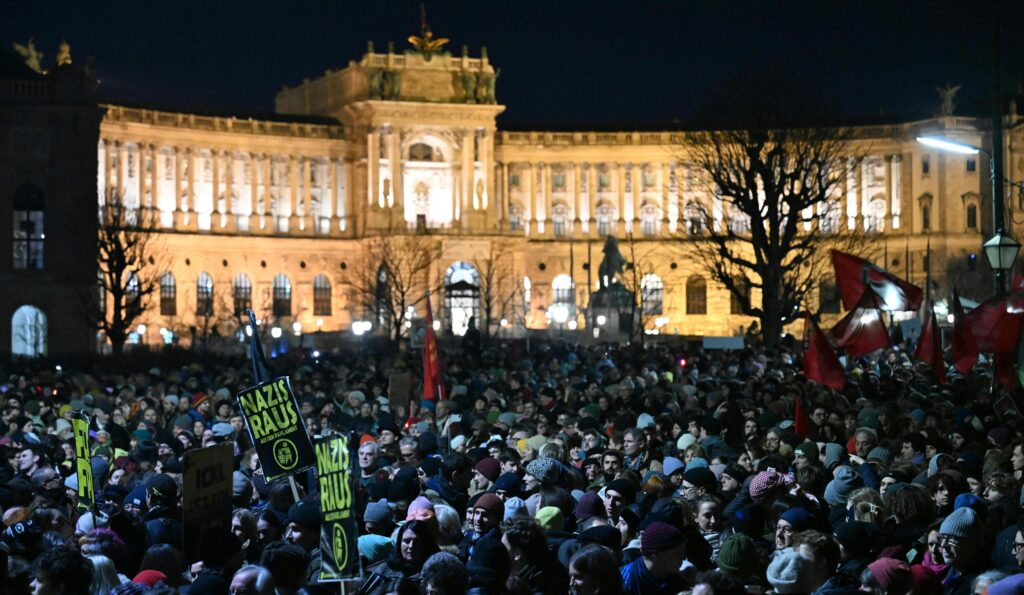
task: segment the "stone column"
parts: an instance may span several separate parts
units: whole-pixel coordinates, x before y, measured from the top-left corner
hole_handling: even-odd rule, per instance
[[[184,225],[184,199],[182,182],[183,158],[181,147],[173,146],[174,168],[174,202],[175,208],[174,212],[175,226],[180,227]]]
[[[662,163],[658,175],[661,198],[662,218],[664,223],[668,225],[671,221],[669,205],[670,199],[670,189],[671,171],[668,163]]]
[[[474,157],[474,148],[475,134],[471,129],[463,130],[462,157],[461,180],[461,187],[462,199],[461,201],[462,217],[465,218],[465,214],[469,211],[473,194],[473,187],[474,173],[473,169]]]
[[[582,169],[580,165],[576,163],[571,163],[572,173],[573,211],[573,228],[574,234],[581,221],[581,187]]]
[[[109,152],[107,147],[108,143],[103,139],[99,139],[97,148],[98,152],[97,163],[98,177],[97,184],[98,202],[99,206],[106,205],[108,193],[109,165]]]
[[[332,157],[328,157],[328,177],[329,193],[331,204],[331,214],[328,227],[328,234],[333,235],[340,231],[339,224],[339,214],[342,213],[342,206],[339,202],[339,183],[338,168],[340,164],[336,158]]]
[[[509,168],[507,163],[500,163],[501,171],[500,177],[501,179],[501,194],[499,204],[499,220],[502,226],[508,218],[509,208]]]
[[[532,163],[528,163],[527,166],[528,175],[526,181],[528,186],[526,190],[526,200],[524,218],[525,220],[524,225],[527,236],[532,230],[535,218],[534,213],[535,209],[534,206],[537,200],[535,194],[537,185],[536,166]]]
[[[668,186],[668,205],[667,209],[669,213],[669,230],[674,233],[678,230],[679,208],[679,194],[678,189],[679,185],[680,167],[675,163],[667,164],[668,172],[667,184]]]
[[[493,131],[485,128],[483,136],[483,149],[480,161],[484,174],[484,193],[482,199],[482,208],[486,210],[490,205],[493,197],[496,191],[495,187],[493,155],[494,141]]]
[[[631,225],[638,220],[642,201],[643,181],[640,164],[634,162],[631,167],[631,178],[632,190],[631,194],[632,204],[629,214]]]
[[[233,151],[229,150],[224,152],[225,182],[225,214],[221,221],[223,221],[222,228],[226,231],[233,232],[237,230],[237,218],[239,215],[234,204],[234,155]],[[237,209],[240,210],[240,204]]]
[[[617,162],[616,167],[617,180],[616,180],[618,221],[621,225],[625,220],[625,165]]]
[[[847,204],[847,216],[848,220],[847,225],[849,230],[855,230],[857,227],[858,205],[856,158],[850,156],[847,161],[847,182],[846,186],[847,192],[846,200]]]
[[[150,183],[150,193],[148,203],[147,225],[156,227],[161,225],[158,218],[160,213],[159,204],[159,182],[161,178],[159,174],[160,170],[160,155],[157,147],[151,144],[148,148],[151,160]]]
[[[126,208],[126,202],[124,180],[125,149],[123,143],[116,140],[114,144],[117,157],[115,175],[115,182],[116,186],[114,196]]]
[[[290,209],[288,223],[288,231],[289,235],[294,234],[299,228],[298,207],[299,200],[298,177],[297,159],[293,154],[288,161],[288,174]]]
[[[596,213],[598,190],[598,169],[597,164],[588,164],[588,185],[587,208],[587,215],[585,227],[591,234],[596,228]]]
[[[888,178],[890,193],[890,202],[892,214],[892,229],[898,229],[905,223],[901,218],[902,214],[901,187],[901,158],[899,154],[894,154],[889,158]],[[908,214],[913,211],[907,210]]]
[[[316,233],[316,222],[313,218],[311,197],[312,197],[311,187],[312,179],[311,173],[312,161],[309,157],[302,157],[302,191],[300,197],[302,204],[302,221],[299,228],[306,232],[311,233]]]
[[[150,199],[146,194],[146,187],[147,177],[145,169],[146,158],[150,153],[149,145],[137,144],[138,161],[137,184],[139,197],[138,202],[143,218],[144,223],[150,205]]]
[[[868,194],[868,188],[870,187],[869,170],[872,156],[866,156],[860,161],[859,176],[860,190],[861,218],[865,229],[867,228],[868,222],[870,202],[871,198]],[[884,228],[877,230],[878,231],[884,231]]]
[[[536,163],[537,175],[535,179],[537,182],[535,219],[537,223],[537,232],[542,235],[547,232],[546,225],[545,226],[547,211],[546,212],[548,182],[547,171],[550,168],[544,163]]]
[[[391,186],[391,194],[389,198],[389,207],[397,207],[396,211],[400,219],[404,221],[403,200],[403,195],[400,148],[399,137],[398,133],[392,128],[388,135],[388,156],[390,168]]]
[[[372,207],[384,206],[379,203],[379,149],[378,144],[379,140],[377,131],[371,126],[367,138],[367,182],[368,204]]]
[[[353,162],[346,158],[343,163],[343,197],[344,206],[342,210],[341,226],[341,230],[345,232],[350,225],[354,231],[355,228],[355,219],[357,215],[354,209],[354,180],[353,173],[354,169]]]
[[[277,228],[277,219],[278,213],[274,211],[272,204],[274,188],[273,185],[273,178],[274,156],[266,153],[263,157],[263,199],[264,197],[263,211],[260,218],[261,226],[266,232],[271,233],[276,232]],[[279,204],[277,209],[280,210]]]
[[[262,219],[259,214],[259,196],[260,178],[259,174],[260,158],[256,153],[249,153],[250,173],[249,178],[251,211],[249,217],[249,233],[256,233],[260,231]]]
[[[210,158],[212,165],[212,175],[211,190],[212,202],[210,218],[211,220],[211,230],[216,230],[221,227],[221,212],[219,206],[220,195],[222,190],[220,179],[220,173],[221,151],[213,148],[210,152]]]

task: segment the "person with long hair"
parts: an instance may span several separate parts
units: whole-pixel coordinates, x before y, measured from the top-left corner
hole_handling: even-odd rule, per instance
[[[436,522],[414,520],[406,523],[399,529],[396,540],[397,546],[388,559],[369,567],[369,574],[358,590],[358,595],[382,595],[393,592],[404,579],[409,579],[418,584],[421,570],[426,560],[439,551],[435,536],[437,531]]]
[[[619,556],[607,547],[595,544],[590,544],[582,548],[571,558],[568,571],[569,575],[569,592],[573,595],[622,595],[622,583],[618,568],[619,564]]]
[[[85,557],[92,564],[93,572],[93,578],[90,588],[90,595],[108,595],[112,589],[118,586],[123,582],[119,577],[116,569],[111,559],[102,555],[90,555]]]

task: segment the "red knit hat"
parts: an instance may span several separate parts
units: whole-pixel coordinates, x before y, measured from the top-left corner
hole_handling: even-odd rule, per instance
[[[911,588],[913,580],[911,570],[907,563],[893,558],[881,558],[868,565],[871,574],[886,593],[905,593]]]
[[[369,434],[364,434],[360,437],[359,444],[360,448],[364,444],[371,442],[377,442],[376,438]]]
[[[142,584],[152,588],[162,581],[166,583],[167,577],[164,573],[159,571],[149,569],[151,570],[143,570],[136,575],[132,581],[133,583]]]
[[[678,529],[670,524],[658,521],[650,524],[643,532],[640,537],[641,553],[647,555],[668,550],[678,546],[685,542],[685,538],[682,532]]]
[[[486,457],[478,462],[473,468],[490,481],[493,482],[500,476],[501,472],[500,464],[498,460],[492,457]]]
[[[472,507],[486,510],[494,517],[499,520],[504,518],[504,502],[494,494],[489,492],[480,496],[472,506]]]
[[[749,494],[754,503],[760,504],[771,498],[775,493],[777,489],[791,483],[787,476],[776,471],[771,470],[757,473],[752,479],[749,485]]]

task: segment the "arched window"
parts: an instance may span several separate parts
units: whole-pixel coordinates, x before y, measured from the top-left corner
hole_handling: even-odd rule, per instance
[[[930,230],[930,207],[926,205],[922,207],[922,230],[926,231]]]
[[[707,313],[707,289],[706,282],[703,277],[697,276],[691,276],[686,283],[686,314],[703,315]]]
[[[967,205],[966,214],[966,225],[968,229],[978,229],[977,206],[973,204]]]
[[[663,297],[664,285],[662,279],[656,274],[651,273],[645,275],[641,280],[641,288],[642,310],[645,315],[658,315],[662,314],[663,306]]]
[[[233,288],[233,307],[234,315],[239,317],[245,315],[251,306],[252,300],[252,286],[250,277],[244,273],[239,273],[234,277]]]
[[[332,313],[332,304],[331,285],[329,280],[324,274],[319,274],[314,279],[313,285],[314,297],[314,315],[319,316],[330,316]]]
[[[39,308],[29,305],[23,305],[14,312],[11,323],[12,338],[11,349],[12,356],[19,357],[28,357],[32,358],[45,356],[47,352],[47,320],[45,315]]]
[[[273,300],[272,307],[272,312],[275,317],[291,316],[291,294],[292,288],[290,280],[285,274],[278,274],[273,278],[272,291]]]
[[[425,143],[416,143],[411,146],[409,150],[409,161],[431,162],[436,161],[434,148],[430,145]]]
[[[444,282],[444,304],[445,324],[454,335],[463,336],[468,329],[470,318],[474,318],[474,324],[479,325],[480,305],[480,278],[477,269],[471,264],[458,260],[447,269]]]
[[[176,285],[174,275],[170,272],[164,272],[160,279],[160,314],[166,316],[176,316]]]
[[[819,281],[818,289],[819,293],[818,298],[819,313],[838,313],[840,310],[840,296],[835,281],[830,279]]]
[[[213,279],[207,272],[201,272],[197,278],[196,293],[196,312],[197,316],[213,316]]]
[[[17,270],[42,270],[44,265],[44,242],[45,238],[44,225],[44,201],[42,192],[36,187],[32,185],[23,185],[16,191],[14,199],[13,222],[13,268]]]
[[[745,298],[745,300],[749,302],[750,296],[750,282],[746,277],[741,276],[732,278],[735,287]],[[730,314],[743,314],[743,303],[734,292],[730,291]]]

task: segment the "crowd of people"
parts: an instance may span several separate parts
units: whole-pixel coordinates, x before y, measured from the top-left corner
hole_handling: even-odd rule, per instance
[[[274,373],[290,376],[310,436],[349,432],[358,445],[354,512],[359,524],[357,576],[345,584],[321,583],[321,519],[315,469],[296,475],[298,502],[287,479],[266,480],[233,395],[255,382],[245,360],[111,373],[12,365],[2,372],[5,465],[0,472],[3,531],[0,537],[0,594],[224,593],[495,594],[657,595],[662,594],[1003,594],[1024,592],[1024,534],[1021,530],[1024,423],[1012,401],[993,386],[984,366],[936,385],[928,369],[897,349],[848,363],[848,383],[841,393],[809,381],[801,375],[801,345],[790,342],[770,352],[755,346],[739,351],[707,351],[660,346],[582,346],[560,341],[444,350],[446,399],[421,402],[415,381],[408,395],[395,394],[394,374],[419,375],[417,351],[345,352],[273,362]],[[221,443],[234,444],[231,530],[211,531],[187,558],[181,508],[183,452]],[[88,413],[96,506],[80,510],[72,420],[73,410]]]

